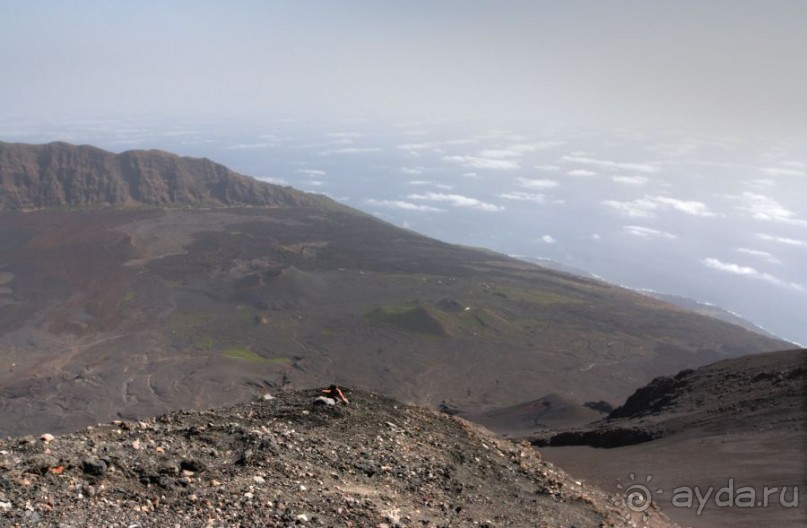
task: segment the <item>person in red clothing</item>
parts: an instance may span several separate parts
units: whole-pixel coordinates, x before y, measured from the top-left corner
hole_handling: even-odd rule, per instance
[[[325,396],[333,399],[338,402],[341,402],[345,404],[349,403],[343,392],[337,385],[332,385],[326,389],[321,390],[325,395]]]

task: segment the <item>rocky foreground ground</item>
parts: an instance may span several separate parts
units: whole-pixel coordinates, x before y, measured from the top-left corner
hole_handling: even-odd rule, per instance
[[[355,391],[348,392],[349,404],[313,404],[319,390],[280,393],[223,409],[174,413],[138,422],[120,421],[61,436],[45,436],[0,440],[0,526],[109,527],[337,526],[341,527],[452,526],[580,527],[673,526],[666,518],[652,507],[643,513],[632,513],[621,498],[582,484],[541,458],[529,445],[498,440],[458,418],[407,405],[372,394]]]

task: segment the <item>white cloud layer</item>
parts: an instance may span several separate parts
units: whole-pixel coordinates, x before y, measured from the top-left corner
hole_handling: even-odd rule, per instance
[[[440,189],[447,190],[451,190],[453,186],[429,180],[411,180],[407,182],[409,185],[420,186],[432,186]]]
[[[498,195],[500,198],[509,200],[518,201],[522,201],[538,203],[545,203],[546,198],[544,194],[538,193],[531,193],[515,191],[513,192],[503,193]]]
[[[706,258],[701,261],[704,265],[712,269],[727,273],[765,281],[775,285],[803,292],[805,291],[804,287],[796,283],[785,281],[768,273],[760,271],[752,267],[731,263],[724,262],[715,258]]]
[[[630,201],[605,200],[600,203],[615,210],[621,214],[629,217],[640,218],[647,218],[655,216],[656,211],[672,210],[694,216],[707,217],[717,216],[703,202],[683,200],[664,196],[645,196],[645,197]]]
[[[411,143],[399,145],[398,144],[397,148],[403,150],[410,151],[417,151],[439,149],[442,145],[442,143],[437,141],[430,142]]]
[[[237,144],[231,145],[226,147],[226,150],[245,150],[258,149],[269,148],[277,145],[273,143],[262,142],[260,143],[247,143]]]
[[[347,148],[328,149],[320,152],[319,154],[323,156],[335,155],[342,154],[357,154],[379,152],[383,149],[376,147],[345,147]]]
[[[297,173],[309,176],[324,176],[327,174],[325,171],[314,169],[298,169],[294,171]]]
[[[399,149],[408,151],[411,153],[417,153],[418,151],[433,150],[438,151],[447,146],[451,146],[464,145],[478,143],[477,139],[470,138],[466,139],[461,139],[437,141],[432,141],[413,143],[398,145]]]
[[[383,207],[400,209],[410,211],[433,212],[443,212],[446,210],[422,204],[418,204],[401,200],[389,200],[367,199],[366,203],[370,205]]]
[[[470,208],[487,212],[496,212],[504,210],[504,208],[490,203],[484,202],[474,198],[457,194],[453,194],[429,192],[424,194],[413,194],[406,197],[411,200],[439,202],[446,203],[456,207]]]
[[[807,248],[807,240],[803,240],[765,234],[760,233],[757,236],[758,239],[766,241],[770,241],[786,245],[797,247]]]
[[[518,184],[522,187],[530,189],[548,189],[555,188],[559,186],[559,182],[555,180],[549,179],[532,179],[520,177],[517,180]]]
[[[802,170],[795,169],[791,168],[771,167],[766,167],[761,169],[761,172],[769,176],[792,176],[803,177],[807,176],[807,174]]]
[[[592,158],[584,156],[572,155],[568,155],[561,158],[564,161],[583,165],[587,165],[610,170],[631,171],[643,173],[657,173],[660,169],[656,166],[649,163],[621,162]]]
[[[332,132],[325,134],[329,137],[338,138],[336,139],[355,138],[363,136],[361,133],[353,132]]]
[[[443,158],[446,161],[459,164],[468,168],[479,169],[514,170],[520,168],[519,162],[513,160],[503,159],[489,158],[477,156],[458,155],[454,156],[447,156]]]
[[[502,148],[496,149],[486,149],[478,152],[478,156],[485,158],[505,159],[515,158],[519,158],[530,152],[558,147],[567,144],[563,141],[545,141],[531,144],[517,144]]]
[[[566,175],[574,177],[589,177],[596,176],[597,173],[589,170],[583,169],[575,169],[567,172]]]
[[[770,263],[777,264],[781,263],[781,261],[769,252],[765,251],[741,247],[736,249],[736,252],[760,258]]]
[[[677,236],[668,232],[642,226],[629,225],[623,227],[622,231],[627,234],[638,237],[645,238],[677,239]]]
[[[660,196],[658,196],[653,199],[662,206],[666,206],[680,212],[695,216],[709,217],[716,216],[716,214],[710,211],[706,204],[696,201],[690,201]]]
[[[803,226],[807,226],[807,220],[801,219],[792,211],[788,209],[776,200],[768,196],[748,191],[747,191],[738,196],[734,196],[740,203],[737,208],[749,214],[752,218],[765,221],[771,221]]]
[[[612,178],[613,182],[629,185],[641,186],[646,184],[650,181],[647,177],[641,176],[616,176]]]
[[[628,202],[624,202],[613,200],[605,200],[600,203],[615,210],[621,214],[629,217],[640,218],[648,218],[654,216],[653,211],[658,209],[658,204],[652,200],[647,198],[643,198]]]

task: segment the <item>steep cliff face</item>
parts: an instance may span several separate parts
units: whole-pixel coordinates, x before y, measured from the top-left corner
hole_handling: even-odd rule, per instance
[[[262,182],[236,173],[207,159],[185,158],[157,150],[125,152],[117,155],[94,147],[55,143],[43,145],[10,144],[0,142],[0,210],[13,210],[72,207],[200,207],[243,206],[266,207],[308,205],[321,200],[296,190]]]

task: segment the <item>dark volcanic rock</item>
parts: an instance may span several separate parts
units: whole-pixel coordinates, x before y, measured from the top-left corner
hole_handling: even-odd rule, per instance
[[[106,462],[102,460],[95,458],[89,458],[82,461],[81,466],[82,471],[86,474],[92,476],[98,477],[102,476],[107,472],[108,466]]]
[[[687,386],[686,377],[691,374],[693,370],[681,371],[687,374],[674,377],[657,377],[647,385],[638,389],[634,394],[630,396],[624,404],[610,413],[609,419],[636,417],[658,413],[671,404],[682,390]]]
[[[794,350],[752,355],[718,362],[696,369],[686,369],[671,377],[659,377],[634,392],[621,407],[617,408],[605,419],[580,428],[543,433],[531,439],[534,445],[552,447],[582,445],[611,448],[646,442],[678,433],[698,431],[702,434],[728,434],[746,432],[803,432],[807,426],[807,349]]]
[[[556,434],[547,439],[539,438],[533,441],[533,445],[541,447],[575,446],[584,445],[603,448],[611,448],[637,444],[654,440],[662,435],[647,430],[636,428],[615,427],[613,428],[564,432]]]
[[[70,528],[89,526],[211,526],[278,527],[303,525],[369,527],[562,526],[619,528],[640,525],[658,528],[675,526],[653,508],[643,514],[630,512],[622,499],[581,483],[545,461],[528,445],[502,441],[486,435],[465,421],[363,392],[352,391],[349,405],[323,408],[315,417],[311,403],[318,391],[283,392],[273,400],[262,399],[228,408],[163,415],[160,419],[100,425],[83,432],[58,437],[51,445],[56,459],[84,462],[52,468],[52,459],[42,466],[42,444],[0,441],[0,467],[5,467],[0,494],[0,525],[7,527],[40,525]],[[115,464],[111,466],[98,457],[100,453],[114,454]],[[25,472],[32,464],[47,468],[43,474]],[[249,465],[233,463],[249,450]],[[203,439],[206,434],[216,444],[213,450]],[[181,460],[182,474],[172,461]],[[192,428],[205,434],[187,435]],[[274,452],[262,446],[276,446]]]
[[[589,401],[584,403],[584,406],[593,410],[604,413],[611,413],[614,409],[612,405],[604,400],[598,401]]]
[[[753,355],[722,361],[696,369],[686,369],[671,377],[659,377],[634,392],[621,407],[614,410],[608,417],[608,422],[618,422],[622,419],[659,419],[666,418],[707,423],[711,420],[729,422],[735,418],[738,426],[742,426],[744,421],[753,422],[758,426],[760,419],[774,427],[787,422],[782,416],[803,414],[807,400],[807,349],[795,350]]]
[[[184,471],[190,471],[196,473],[202,472],[206,470],[206,466],[204,462],[196,459],[185,459],[180,462],[180,469]]]

